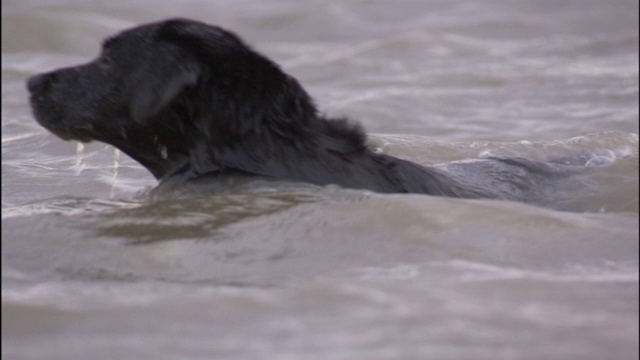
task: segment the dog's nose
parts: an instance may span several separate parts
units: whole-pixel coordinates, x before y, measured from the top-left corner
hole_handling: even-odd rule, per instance
[[[47,77],[47,74],[39,74],[31,77],[27,80],[27,89],[31,92],[35,92],[39,88],[41,88]]]

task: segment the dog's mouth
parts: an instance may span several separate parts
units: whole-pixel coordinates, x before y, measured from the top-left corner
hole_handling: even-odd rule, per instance
[[[73,133],[65,130],[47,128],[47,131],[48,130],[59,138],[66,141],[79,141],[83,143],[88,143],[94,140],[93,138],[76,132]]]
[[[93,135],[94,130],[92,125],[88,123],[84,125],[72,127],[65,123],[65,120],[57,120],[53,121],[47,117],[46,119],[36,113],[35,117],[39,124],[41,125],[50,132],[62,140],[69,141],[73,140],[87,143],[96,139]]]
[[[43,99],[32,97],[31,101],[33,114],[37,122],[46,129],[61,139],[67,141],[74,140],[86,143],[95,140],[95,129],[89,120],[75,121],[82,123],[79,125],[72,124],[71,120],[62,115],[58,108],[54,106],[48,106],[45,110],[39,101]]]

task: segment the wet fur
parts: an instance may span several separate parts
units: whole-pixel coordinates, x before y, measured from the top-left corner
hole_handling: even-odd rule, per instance
[[[323,185],[332,184],[387,193],[420,193],[453,197],[510,199],[536,202],[552,178],[560,174],[556,165],[519,159],[484,159],[473,162],[427,167],[387,155],[375,153],[366,146],[366,135],[359,125],[345,119],[327,119],[319,114],[311,98],[296,80],[283,72],[276,64],[253,50],[235,35],[219,27],[184,19],[172,19],[127,30],[105,41],[101,55],[90,63],[34,76],[27,81],[34,115],[40,124],[61,138],[85,141],[98,140],[117,147],[142,164],[159,180],[178,177],[191,178],[206,174],[236,172]]]

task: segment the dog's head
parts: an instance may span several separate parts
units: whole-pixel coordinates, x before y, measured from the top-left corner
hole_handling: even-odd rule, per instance
[[[317,115],[311,100],[296,80],[283,73],[274,63],[252,50],[233,34],[221,28],[190,20],[176,19],[145,25],[128,30],[106,40],[97,59],[84,65],[62,69],[31,77],[27,84],[35,117],[40,124],[63,139],[85,141],[97,140],[116,146],[148,168],[159,179],[185,168],[197,167],[199,173],[213,171],[224,164],[217,163],[216,150],[235,146],[248,136],[263,136],[267,142],[274,137],[302,133]]]

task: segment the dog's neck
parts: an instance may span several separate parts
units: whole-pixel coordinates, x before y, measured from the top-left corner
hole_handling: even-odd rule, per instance
[[[371,155],[365,144],[365,134],[358,125],[342,120],[328,120],[313,116],[304,120],[305,127],[291,126],[297,122],[291,121],[284,124],[275,123],[259,127],[263,131],[253,130],[247,131],[237,138],[217,139],[212,132],[202,136],[189,151],[189,165],[181,170],[187,169],[190,176],[197,176],[213,172],[226,171],[242,171],[259,175],[315,182],[312,174],[323,169],[328,171],[337,166],[352,166],[355,158],[367,157]]]

